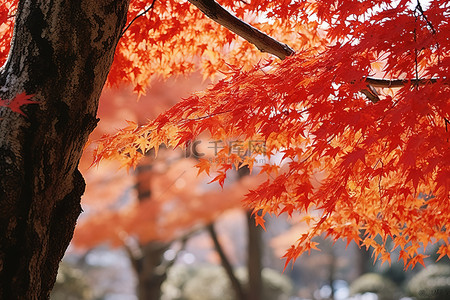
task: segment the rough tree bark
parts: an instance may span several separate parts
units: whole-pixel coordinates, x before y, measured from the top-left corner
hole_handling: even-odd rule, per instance
[[[1,107],[0,115],[0,299],[47,299],[55,280],[59,263],[71,239],[76,221],[81,211],[80,198],[84,190],[85,183],[77,168],[84,144],[97,122],[96,113],[99,96],[113,60],[114,51],[126,20],[129,0],[84,0],[74,1],[52,0],[25,0],[19,2],[10,55],[0,74],[0,98],[11,99],[19,93],[33,94],[38,104],[28,105],[25,109],[26,117],[13,112],[9,108]]]

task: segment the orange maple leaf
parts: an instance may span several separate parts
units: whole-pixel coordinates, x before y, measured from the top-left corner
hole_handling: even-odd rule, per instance
[[[197,176],[201,174],[203,171],[207,173],[208,177],[210,173],[209,173],[211,165],[211,164],[208,159],[203,159],[201,158],[199,163],[194,166],[197,167],[199,169],[198,172]]]
[[[260,226],[266,231],[265,225],[265,221],[264,218],[256,213],[255,213],[254,217],[255,217],[256,226]]]

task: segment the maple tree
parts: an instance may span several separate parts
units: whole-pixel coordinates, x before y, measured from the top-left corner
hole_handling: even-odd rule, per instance
[[[151,77],[190,73],[199,66],[205,77],[214,76],[219,69],[228,76],[206,91],[188,98],[148,124],[140,127],[131,126],[104,140],[99,146],[96,161],[102,158],[119,158],[131,166],[147,151],[163,142],[173,146],[182,145],[207,130],[214,139],[265,140],[268,155],[283,152],[286,171],[268,165],[262,170],[275,176],[247,195],[246,203],[257,212],[280,214],[308,210],[311,228],[286,254],[288,260],[315,246],[310,239],[317,234],[326,233],[334,238],[343,237],[374,248],[374,253],[389,261],[389,253],[383,246],[386,237],[391,236],[407,266],[423,261],[417,249],[437,240],[444,240],[438,254],[448,255],[448,202],[450,186],[448,72],[449,25],[447,21],[450,9],[447,0],[430,1],[424,8],[419,1],[371,1],[327,0],[269,1],[212,0],[106,1],[0,1],[0,61],[5,63],[0,78],[0,99],[11,100],[24,93],[39,103],[20,107],[26,117],[4,105],[0,107],[2,127],[0,177],[0,225],[3,233],[0,242],[0,294],[4,298],[47,298],[55,277],[58,263],[71,238],[75,222],[81,210],[79,204],[85,183],[76,168],[87,137],[95,126],[99,94],[106,80],[112,85],[132,82],[137,93],[143,93]],[[229,154],[226,148],[219,155],[219,160],[252,166],[252,158]],[[222,183],[233,164],[223,163],[218,166],[216,180]],[[313,187],[309,179],[318,173],[327,175],[319,187]],[[258,50],[271,53],[283,60],[264,61]],[[374,241],[377,234],[383,238],[381,244]]]
[[[97,123],[96,114],[98,99],[113,60],[114,52],[122,29],[125,25],[128,1],[112,1],[107,6],[107,1],[0,1],[0,60],[3,65],[0,74],[1,126],[0,144],[0,299],[47,299],[55,281],[58,265],[71,239],[76,220],[81,211],[80,198],[84,190],[85,182],[76,167],[89,134]]]
[[[450,8],[446,1],[431,1],[425,11],[419,1],[294,1],[267,9],[267,17],[282,20],[286,23],[301,23],[305,31],[321,41],[297,49],[296,53],[281,61],[260,62],[248,71],[236,66],[228,73],[227,77],[205,91],[191,96],[147,124],[125,129],[102,140],[95,159],[119,158],[132,166],[143,153],[164,143],[171,146],[184,145],[206,130],[216,140],[265,140],[268,157],[282,152],[286,170],[279,170],[281,166],[268,164],[263,169],[271,178],[247,195],[245,203],[254,209],[258,222],[265,213],[281,214],[305,211],[311,214],[303,220],[311,226],[286,253],[287,262],[295,260],[302,252],[317,248],[312,238],[323,233],[334,238],[343,238],[374,249],[375,256],[390,263],[390,249],[386,249],[386,238],[391,237],[395,248],[400,247],[400,256],[407,268],[423,261],[424,255],[418,249],[438,240],[445,241],[438,251],[442,256],[449,255],[448,205],[450,186],[448,67],[448,16]],[[225,147],[218,155],[215,181],[223,182],[232,166],[247,165],[251,168],[257,153],[247,157],[240,157]],[[313,187],[311,180],[318,173],[326,174],[318,187]],[[209,170],[209,161],[199,163],[200,170]],[[260,2],[252,2],[244,8],[260,7]]]

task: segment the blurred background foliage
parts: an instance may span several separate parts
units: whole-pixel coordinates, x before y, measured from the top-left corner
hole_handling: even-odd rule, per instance
[[[430,255],[426,262],[426,269],[419,265],[413,270],[405,271],[402,261],[398,261],[398,251],[393,254],[391,265],[374,262],[370,250],[360,249],[353,243],[316,238],[321,251],[314,251],[284,268],[283,255],[293,241],[306,230],[298,221],[302,216],[295,216],[290,220],[274,217],[265,219],[266,231],[256,227],[253,217],[241,205],[240,201],[247,190],[262,181],[255,175],[259,172],[257,163],[253,173],[233,171],[222,192],[217,193],[217,183],[208,184],[211,178],[197,177],[194,166],[200,153],[213,160],[217,145],[204,138],[195,148],[172,151],[161,149],[157,157],[151,155],[142,160],[135,170],[126,171],[113,163],[103,163],[97,167],[91,167],[92,146],[88,146],[80,165],[87,182],[87,191],[83,198],[83,213],[75,233],[73,244],[68,250],[62,264],[51,296],[52,300],[230,300],[272,300],[329,299],[393,300],[398,299],[439,300],[450,299],[450,265],[446,256],[434,265],[437,257]],[[92,136],[93,140],[124,126],[124,119],[140,124],[152,118],[195,90],[202,90],[207,83],[197,73],[188,78],[171,79],[164,82],[155,80],[148,91],[138,99],[130,88],[108,89],[103,93],[99,110],[101,121]]]

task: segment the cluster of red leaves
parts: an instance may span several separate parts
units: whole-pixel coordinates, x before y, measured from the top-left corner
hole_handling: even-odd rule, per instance
[[[223,71],[227,69],[227,65],[250,65],[256,63],[262,57],[258,49],[237,36],[225,28],[208,19],[201,11],[187,1],[167,0],[150,1],[144,0],[132,0],[128,16],[129,23],[133,22],[124,33],[119,43],[115,56],[115,60],[108,79],[109,84],[116,85],[126,82],[134,84],[136,92],[143,92],[153,75],[166,77],[174,75],[185,74],[200,70],[205,77],[214,77],[219,70]],[[238,17],[255,26],[259,29],[283,42],[291,41],[292,45],[298,47],[310,45],[318,40],[314,36],[314,27],[307,31],[306,26],[278,13],[273,12],[270,17],[266,15],[267,11],[274,10],[286,1],[253,1],[249,4],[239,0],[227,0],[220,3],[232,9]],[[265,18],[273,23],[258,22],[260,18]],[[298,32],[304,32],[303,36],[298,37]]]
[[[249,66],[257,62],[262,56],[258,49],[232,33],[227,29],[210,20],[198,9],[187,1],[169,0],[131,0],[127,18],[127,25],[122,35],[116,50],[114,62],[108,78],[108,85],[119,86],[123,84],[133,84],[136,92],[143,93],[153,77],[158,76],[165,78],[175,75],[188,74],[200,70],[205,77],[215,77],[219,71],[227,70],[227,64],[245,65]],[[293,47],[306,47],[312,43],[317,43],[316,29],[317,25],[310,27],[277,10],[285,1],[280,0],[264,2],[258,1],[247,3],[240,0],[227,0],[220,3],[234,11],[236,15],[266,33],[285,43],[289,41]],[[0,65],[5,62],[9,51],[18,0],[0,0]],[[268,22],[260,22],[261,17]]]
[[[5,62],[10,48],[10,44],[13,32],[13,24],[15,15],[14,14],[17,8],[18,0],[0,0],[0,33],[2,37],[0,40],[0,65],[3,65]]]
[[[226,78],[204,92],[189,97],[145,126],[131,126],[101,140],[95,159],[119,158],[132,167],[141,154],[163,143],[172,146],[184,145],[206,130],[217,140],[265,140],[267,158],[280,152],[283,156],[282,168],[267,164],[262,170],[269,174],[269,179],[246,196],[245,203],[256,211],[275,214],[300,212],[309,212],[310,229],[286,253],[287,262],[294,260],[303,252],[315,247],[311,240],[315,236],[322,234],[355,242],[362,246],[373,248],[375,256],[390,262],[390,252],[398,247],[406,268],[423,262],[423,251],[429,243],[441,240],[444,244],[439,250],[441,256],[450,255],[449,237],[450,233],[450,135],[449,131],[450,109],[449,93],[450,43],[450,4],[446,1],[432,1],[425,12],[421,7],[407,1],[294,1],[266,9],[267,16],[307,23],[304,28],[321,24],[328,47],[303,50],[283,61],[258,64],[251,70],[233,68]],[[433,82],[419,86],[410,81],[400,88],[379,90],[380,101],[373,103],[358,92],[366,88],[365,77],[375,74],[374,65],[384,65],[381,76],[390,79],[438,78]],[[248,157],[240,157],[225,147],[218,154],[216,180],[222,183],[233,163],[252,166],[257,152]],[[208,161],[199,164],[200,170],[209,171]],[[319,175],[323,178],[317,186],[311,182]],[[393,248],[387,249],[386,242],[389,237],[393,242]]]

